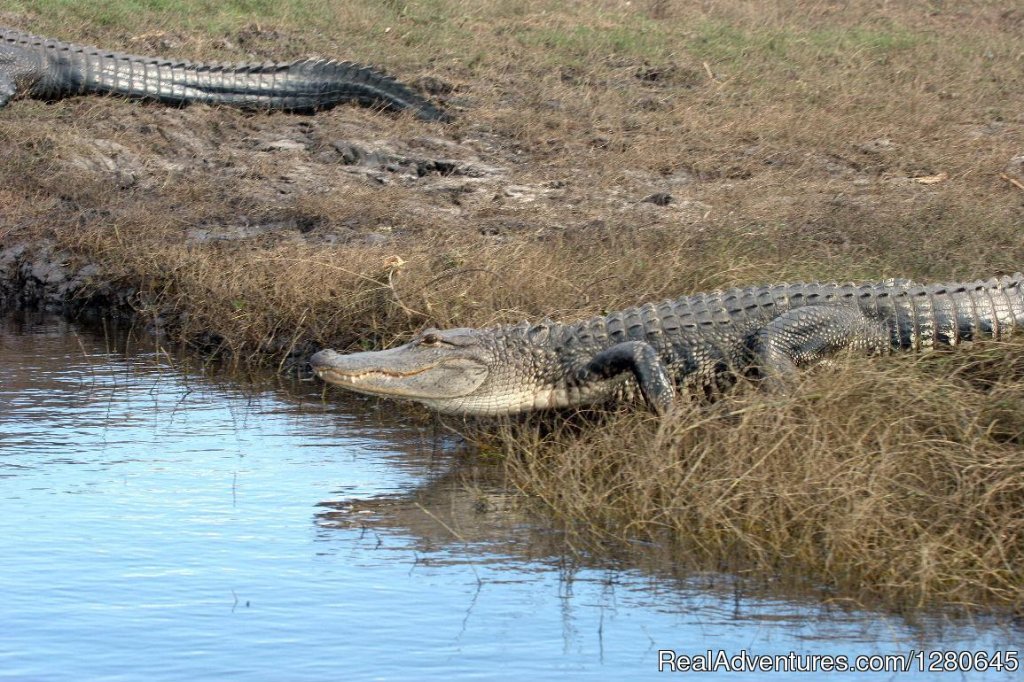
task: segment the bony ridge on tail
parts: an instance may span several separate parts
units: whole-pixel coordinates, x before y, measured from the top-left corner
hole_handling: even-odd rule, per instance
[[[18,96],[50,100],[81,94],[111,94],[156,100],[175,105],[203,102],[240,108],[311,112],[350,102],[382,107],[397,111],[409,110],[424,121],[451,120],[447,113],[402,83],[370,67],[347,61],[307,59],[284,63],[210,64],[118,53],[41,37],[0,27],[0,108]]]
[[[389,350],[343,354],[324,349],[309,359],[315,374],[327,382],[358,392],[420,402],[441,412],[470,415],[500,415],[539,409],[575,407],[628,397],[638,391],[653,410],[664,413],[671,407],[677,389],[713,386],[739,374],[752,373],[779,381],[801,368],[825,361],[840,351],[851,349],[869,354],[954,347],[965,341],[1005,337],[1024,325],[1024,275],[1018,273],[982,281],[920,285],[905,279],[863,284],[807,283],[758,286],[705,293],[640,306],[570,324],[546,321],[479,329],[425,330],[409,343]]]

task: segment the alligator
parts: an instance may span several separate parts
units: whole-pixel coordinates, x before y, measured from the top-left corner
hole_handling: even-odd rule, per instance
[[[449,120],[449,115],[406,86],[376,70],[353,62],[321,59],[306,59],[281,63],[246,63],[230,64],[200,63],[131,55],[63,42],[0,27],[0,109],[18,95],[50,101],[81,94],[109,94],[154,100],[177,106],[198,102],[248,109],[278,110],[309,113],[330,108],[340,103],[353,102],[397,111],[410,110],[422,120]]]
[[[388,350],[343,354],[324,349],[309,358],[314,373],[323,380],[357,392],[417,401],[441,412],[470,415],[500,415],[547,408],[572,408],[641,395],[651,409],[663,414],[670,409],[677,393],[701,389],[712,394],[744,375],[784,390],[796,369],[826,362],[845,349],[870,354],[949,347],[982,338],[1003,338],[1024,324],[1024,273],[981,281],[923,285],[905,279],[870,283],[798,283],[736,288],[647,304],[569,324],[545,321],[478,329],[425,329],[410,342]]]

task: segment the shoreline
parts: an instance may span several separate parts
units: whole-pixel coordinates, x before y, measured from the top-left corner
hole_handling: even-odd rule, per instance
[[[753,14],[738,0],[709,8],[564,6],[543,1],[512,14],[493,3],[468,7],[454,0],[436,6],[443,20],[354,2],[309,18],[295,2],[260,21],[215,8],[191,17],[148,12],[102,18],[88,7],[55,9],[43,1],[2,21],[43,35],[72,19],[81,34],[53,36],[133,52],[236,61],[295,58],[314,52],[389,66],[408,82],[428,78],[457,117],[441,125],[346,105],[316,116],[248,113],[196,105],[179,109],[88,95],[49,104],[19,99],[0,111],[0,138],[11,141],[0,171],[0,298],[75,314],[130,316],[205,354],[222,354],[234,362],[295,370],[319,347],[353,350],[394,346],[424,327],[485,326],[546,318],[570,321],[648,301],[734,286],[799,280],[974,279],[1022,269],[1024,193],[1012,180],[1024,181],[1024,82],[1018,53],[1024,25],[996,7],[972,6],[967,28],[955,12],[922,13],[908,7],[830,9],[796,1]],[[588,420],[543,417],[485,428],[484,448],[504,455],[511,482],[556,519],[584,525],[601,537],[632,541],[668,535],[699,566],[815,582],[841,599],[903,611],[943,604],[971,611],[1019,611],[1024,600],[1024,460],[1024,374],[1018,342],[921,357],[855,358],[802,379],[791,396],[767,396],[741,387],[711,408],[690,405],[662,423],[628,407]]]

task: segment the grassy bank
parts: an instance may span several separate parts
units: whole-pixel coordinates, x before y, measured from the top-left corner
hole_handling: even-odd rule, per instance
[[[1019,563],[1024,535],[1024,460],[1021,456],[1024,404],[1020,343],[1013,348],[967,353],[967,357],[857,362],[809,376],[788,395],[767,397],[754,390],[739,390],[711,408],[686,405],[674,418],[663,421],[637,414],[621,415],[610,429],[563,429],[542,435],[520,429],[506,432],[507,467],[521,487],[539,495],[546,505],[610,541],[643,540],[672,545],[684,565],[729,571],[822,590],[838,603],[879,604],[904,611],[941,602],[968,607],[1020,604],[1021,586]]]
[[[79,281],[75,296],[125,302],[184,341],[230,352],[239,361],[279,364],[316,346],[377,347],[401,341],[423,325],[483,325],[546,316],[571,319],[643,301],[725,286],[796,279],[969,278],[1019,270],[1024,262],[1024,163],[1024,14],[1012,3],[779,3],[557,2],[278,2],[188,3],[171,1],[51,2],[9,2],[0,21],[23,29],[132,52],[239,61],[332,55],[377,64],[445,101],[457,115],[454,125],[428,124],[347,106],[319,116],[255,115],[203,107],[174,110],[101,98],[15,103],[0,113],[7,154],[0,168],[0,238],[35,272],[54,262]],[[557,428],[541,438],[520,427],[501,436],[514,482],[559,514],[613,537],[671,538],[696,565],[802,577],[854,599],[910,606],[940,603],[1018,608],[1024,599],[1019,346],[916,361],[884,359],[813,374],[786,399],[742,390],[715,408],[687,407],[663,423],[632,413],[612,415],[596,429]],[[352,163],[354,147],[363,155],[390,161]],[[656,193],[672,197],[665,206],[643,200]]]

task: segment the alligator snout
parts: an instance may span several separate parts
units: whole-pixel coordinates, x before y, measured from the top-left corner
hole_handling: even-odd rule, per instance
[[[333,350],[329,349],[325,349],[316,353],[310,357],[309,362],[314,372],[320,373],[318,372],[325,367],[332,365],[340,354]]]

